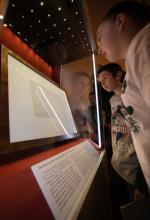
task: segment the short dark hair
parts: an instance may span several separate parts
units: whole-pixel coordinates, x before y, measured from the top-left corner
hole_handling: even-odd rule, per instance
[[[147,7],[136,1],[123,1],[118,3],[117,3],[109,9],[109,10],[105,16],[102,20],[102,22],[110,19],[111,20],[115,20],[115,19],[119,13],[123,13],[128,14],[135,24],[135,25],[139,27],[143,27],[150,21],[150,17],[149,12]]]
[[[120,81],[123,82],[125,74],[125,72],[121,67],[119,64],[115,63],[110,63],[105,65],[104,65],[100,67],[100,68],[97,72],[97,76],[99,76],[100,75],[102,71],[107,71],[111,73],[114,78],[115,78],[115,77],[119,70],[122,74]]]

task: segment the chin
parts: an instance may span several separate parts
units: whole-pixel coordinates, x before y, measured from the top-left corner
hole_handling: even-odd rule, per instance
[[[108,61],[113,63],[114,62],[118,61],[118,59],[111,58],[107,58]]]
[[[121,58],[115,57],[117,56],[112,56],[110,55],[109,57],[109,55],[105,58],[110,62],[115,62],[119,60]]]
[[[110,89],[106,89],[106,88],[104,89],[108,92],[109,92],[113,91]]]

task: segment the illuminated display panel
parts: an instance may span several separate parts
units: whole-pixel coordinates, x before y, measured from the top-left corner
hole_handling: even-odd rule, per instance
[[[10,143],[46,138],[67,135],[73,134],[77,132],[68,101],[65,92],[61,89],[45,78],[40,75],[30,68],[12,56],[13,55],[8,54],[8,76],[9,108],[9,119],[10,139]]]

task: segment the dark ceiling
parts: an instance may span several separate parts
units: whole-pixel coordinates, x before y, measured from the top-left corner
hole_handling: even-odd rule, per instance
[[[91,50],[87,32],[87,28],[85,22],[85,18],[82,0],[18,0],[9,0],[9,3],[5,19],[5,23],[10,30],[12,31],[45,60],[46,62],[55,67],[65,63],[71,62],[91,55]]]

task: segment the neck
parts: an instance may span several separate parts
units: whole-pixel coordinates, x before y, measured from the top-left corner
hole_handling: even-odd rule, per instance
[[[122,49],[122,58],[125,59],[127,55],[128,50],[131,43],[131,42],[136,35],[141,29],[142,28],[133,27],[129,29],[131,30],[125,34],[124,34],[123,38],[124,36],[124,41],[123,39],[124,43],[124,47]]]
[[[119,96],[121,95],[121,94],[122,83],[121,82],[117,82],[116,86],[114,90],[114,93]]]

